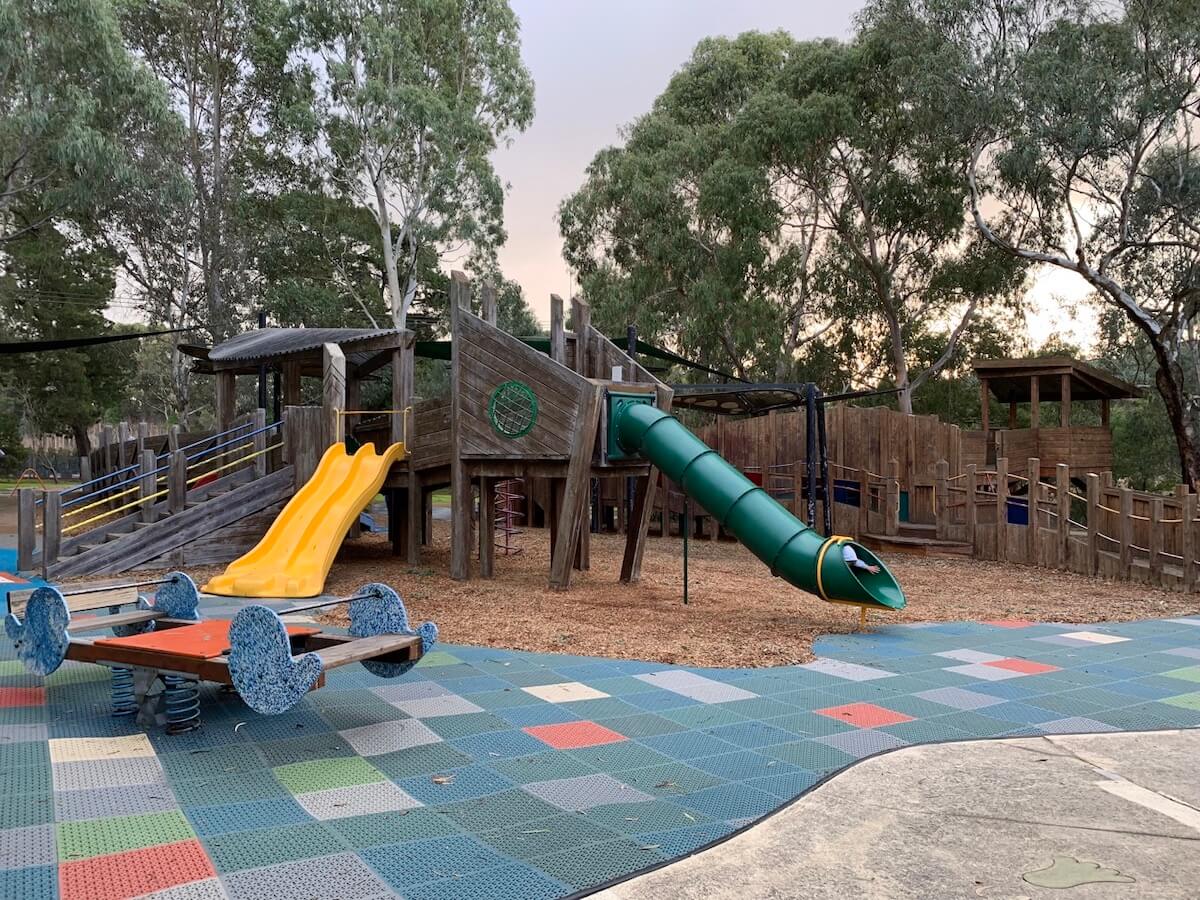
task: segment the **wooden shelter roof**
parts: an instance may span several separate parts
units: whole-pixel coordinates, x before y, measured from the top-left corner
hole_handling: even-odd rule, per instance
[[[1143,394],[1137,386],[1102,371],[1086,363],[1064,356],[1026,359],[977,360],[972,364],[977,376],[999,401],[1009,403],[1031,403],[1031,378],[1039,377],[1039,400],[1044,401],[1059,401],[1061,397],[1061,375],[1070,375],[1070,400],[1112,400],[1138,398]]]
[[[236,374],[251,374],[257,372],[260,365],[276,366],[285,363],[299,363],[304,374],[321,374],[323,344],[332,343],[341,346],[349,366],[362,376],[385,364],[389,359],[389,352],[402,347],[406,332],[394,329],[308,328],[265,328],[242,333],[211,348],[192,345],[181,345],[179,350],[195,359],[193,371],[209,374],[221,371],[232,371]]]

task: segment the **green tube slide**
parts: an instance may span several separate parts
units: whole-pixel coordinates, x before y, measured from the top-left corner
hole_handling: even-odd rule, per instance
[[[829,601],[893,609],[904,608],[906,600],[895,578],[870,550],[843,537],[822,537],[753,483],[673,417],[646,403],[622,403],[613,407],[615,438],[623,452],[644,455],[773,571],[794,586]],[[850,544],[860,560],[880,568],[877,574],[850,567],[843,558],[842,544]]]

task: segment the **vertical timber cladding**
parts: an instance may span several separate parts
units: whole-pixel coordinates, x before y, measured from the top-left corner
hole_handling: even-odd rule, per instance
[[[566,461],[571,453],[572,439],[578,426],[582,390],[592,386],[588,380],[513,337],[490,326],[472,313],[462,310],[455,341],[459,342],[459,383],[460,387],[459,454],[464,457],[496,457]]]

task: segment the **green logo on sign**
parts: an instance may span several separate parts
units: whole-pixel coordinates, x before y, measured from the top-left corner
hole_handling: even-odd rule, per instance
[[[537,399],[531,388],[523,382],[513,380],[504,382],[497,386],[491,394],[488,409],[488,415],[492,426],[498,434],[511,438],[519,438],[530,432],[536,423],[538,411]]]

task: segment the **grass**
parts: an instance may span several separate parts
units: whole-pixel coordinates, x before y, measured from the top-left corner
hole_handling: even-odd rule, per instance
[[[62,480],[55,482],[49,479],[43,479],[42,483],[49,489],[59,488],[64,489],[78,484],[78,481],[68,481]],[[18,487],[18,481],[11,479],[0,479],[0,491],[11,491]],[[41,486],[37,480],[30,478],[26,478],[19,486],[40,489]]]

